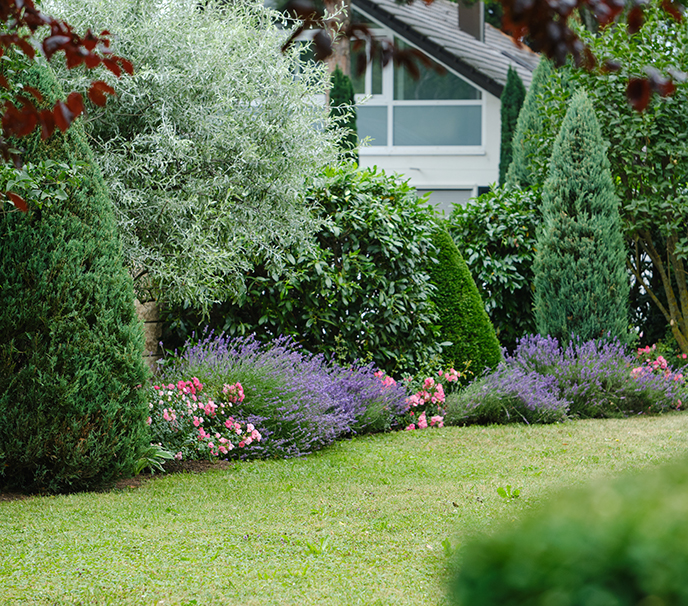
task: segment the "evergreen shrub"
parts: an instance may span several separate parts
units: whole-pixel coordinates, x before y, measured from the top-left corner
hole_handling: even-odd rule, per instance
[[[518,117],[515,131],[512,141],[512,161],[507,173],[506,183],[513,186],[528,187],[535,185],[542,185],[546,177],[546,164],[549,157],[552,144],[548,137],[543,137],[548,131],[545,110],[541,101],[541,96],[545,93],[548,82],[554,71],[551,62],[543,57],[535,70]]]
[[[77,122],[63,135],[58,132],[43,143],[37,134],[20,142],[25,149],[24,158],[29,163],[52,161],[77,167],[77,183],[63,185],[64,198],[42,206],[40,192],[28,201],[31,209],[27,214],[14,211],[6,202],[0,220],[0,487],[34,491],[70,491],[92,488],[132,472],[138,456],[147,444],[147,407],[141,387],[148,375],[143,360],[143,330],[134,313],[132,280],[124,268],[113,210],[104,184],[84,136],[81,124]],[[46,104],[51,106],[62,94],[54,75],[47,66],[35,66],[18,71],[19,82],[42,92]],[[46,190],[60,186],[48,183]]]
[[[436,289],[432,295],[440,318],[440,336],[443,342],[452,344],[443,346],[442,357],[446,365],[461,369],[465,363],[470,362],[469,370],[476,376],[480,376],[486,369],[495,368],[502,359],[501,348],[493,326],[486,312],[474,281],[456,245],[443,224],[432,233],[433,243],[437,250],[437,263],[432,260],[427,264],[431,279]]]
[[[553,148],[549,175],[544,187],[542,208],[543,224],[538,239],[534,268],[535,280],[534,308],[538,332],[565,341],[575,334],[583,340],[597,339],[607,334],[624,341],[628,341],[628,317],[629,281],[626,268],[626,252],[616,196],[603,140],[593,107],[586,93],[582,91],[574,95]]]
[[[688,567],[688,466],[684,460],[674,464],[615,479],[599,481],[586,488],[562,493],[514,527],[504,528],[468,545],[463,552],[461,570],[451,587],[451,603],[462,606],[542,606],[556,604],[571,606],[636,606],[640,604],[688,604],[688,585],[685,581]]]
[[[168,347],[178,346],[203,324],[232,335],[255,334],[260,341],[266,342],[283,335],[290,335],[310,353],[322,353],[345,364],[360,360],[371,361],[389,375],[414,374],[424,368],[439,366],[441,352],[437,312],[433,300],[427,260],[436,256],[431,234],[435,229],[435,211],[409,184],[375,169],[358,170],[354,164],[326,170],[323,176],[310,190],[307,201],[317,207],[322,226],[314,240],[305,240],[288,255],[287,278],[281,278],[260,266],[246,278],[247,289],[237,305],[229,302],[213,307],[209,320],[179,308],[171,308],[168,313],[169,329],[163,339]]]
[[[538,210],[539,198],[537,192],[511,187],[492,187],[490,191],[469,201],[466,205],[456,205],[449,219],[448,228],[472,275],[501,345],[513,352],[519,338],[536,330],[532,309],[533,273],[533,262],[536,245],[536,231],[542,219]]]
[[[514,136],[516,129],[518,117],[526,95],[526,91],[522,81],[515,70],[510,66],[507,75],[507,80],[500,99],[501,103],[500,113],[501,121],[501,138],[500,153],[499,176],[499,184],[503,185],[506,179],[506,175],[512,161],[512,145]]]
[[[338,143],[344,152],[344,157],[358,163],[358,154],[356,150],[358,146],[357,121],[354,90],[351,78],[343,73],[338,65],[331,75],[331,86],[329,94],[330,114],[334,123],[343,130],[344,134]]]

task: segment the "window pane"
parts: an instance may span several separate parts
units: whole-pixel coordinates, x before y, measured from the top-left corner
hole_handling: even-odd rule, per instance
[[[375,53],[371,66],[366,64],[366,56],[365,47],[359,42],[352,42],[350,46],[351,78],[355,94],[366,94],[365,85],[365,74],[366,70],[371,70],[372,82],[372,87],[370,94],[378,95],[382,94],[383,78],[383,72],[381,56],[381,52]],[[357,50],[353,49],[357,46]]]
[[[381,58],[381,55],[378,51],[373,57],[372,65],[369,67],[372,71],[372,87],[371,94],[376,95],[382,94],[383,80],[383,70]]]
[[[352,42],[350,46],[350,64],[351,78],[355,94],[365,94],[365,44],[358,50],[354,51],[354,43]],[[359,74],[359,65],[364,68]]]
[[[395,106],[393,116],[394,138],[393,145],[398,146],[451,145],[456,146],[481,145],[482,122],[481,118],[482,106]]]
[[[444,69],[444,73],[439,73],[433,69],[417,61],[414,61],[420,72],[420,77],[414,80],[406,68],[402,66],[394,66],[394,100],[464,100],[481,98],[481,92],[469,83]],[[399,49],[409,49],[413,48],[398,39],[394,39]],[[431,60],[434,66],[441,67],[437,62]]]
[[[360,139],[364,139],[367,136],[372,137],[371,146],[387,146],[387,106],[357,106],[357,129]]]

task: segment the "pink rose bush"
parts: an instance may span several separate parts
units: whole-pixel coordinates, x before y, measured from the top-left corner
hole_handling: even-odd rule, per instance
[[[458,384],[459,380],[467,373],[451,369],[438,371],[438,378],[426,377],[420,385],[411,377],[406,377],[404,381],[411,395],[406,398],[406,419],[403,424],[406,431],[436,427],[440,428],[444,426],[446,391],[451,384]],[[391,377],[385,375],[384,371],[379,371],[375,374],[384,386],[397,385],[396,381]]]
[[[638,379],[652,375],[663,377],[667,381],[683,384],[685,380],[682,372],[674,370],[662,355],[655,356],[656,345],[652,345],[637,349],[637,358],[643,361],[642,365],[632,368],[631,373],[631,378]],[[679,354],[677,357],[681,360],[687,359],[687,354]],[[683,404],[679,398],[676,403],[676,407],[680,409]]]
[[[230,414],[233,405],[243,402],[245,395],[240,383],[224,384],[221,397],[217,401],[203,391],[203,386],[197,378],[193,376],[192,380],[153,386],[150,390],[149,404],[150,414],[148,421],[151,428],[152,440],[171,452],[176,460],[189,459],[228,459],[262,439],[261,433],[250,423],[243,423]]]

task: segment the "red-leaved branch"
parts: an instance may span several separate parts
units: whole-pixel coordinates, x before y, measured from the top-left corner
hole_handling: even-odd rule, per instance
[[[51,29],[39,45],[48,61],[58,52],[63,51],[67,68],[72,69],[82,65],[90,69],[102,65],[119,78],[123,72],[133,74],[133,65],[127,59],[114,55],[110,49],[110,33],[106,30],[97,35],[89,29],[84,36],[79,36],[68,23],[45,14],[34,5],[33,0],[0,0],[0,18],[5,25],[5,30],[0,36],[0,57],[11,47],[17,47],[30,59],[35,59],[36,51],[34,44],[36,31],[45,26]],[[21,158],[8,143],[7,137],[24,137],[40,126],[42,139],[50,138],[56,127],[64,133],[76,118],[82,114],[84,108],[82,94],[72,91],[65,101],[59,101],[51,108],[36,108],[44,102],[41,92],[30,86],[24,86],[22,95],[17,96],[16,103],[7,100],[1,110],[2,133],[0,137],[0,152],[6,161],[12,160],[18,168],[22,165]],[[92,82],[87,94],[91,101],[98,106],[104,106],[108,95],[115,95],[114,89],[101,79]],[[6,192],[5,196],[20,210],[26,212],[28,208],[26,202],[14,192]],[[10,90],[10,85],[4,75],[0,73],[0,86]]]

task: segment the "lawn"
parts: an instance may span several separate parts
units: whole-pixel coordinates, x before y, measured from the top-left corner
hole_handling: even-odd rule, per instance
[[[299,459],[246,462],[203,474],[179,474],[160,477],[137,488],[0,502],[0,604],[87,604],[204,605],[208,604],[275,605],[436,605],[444,603],[444,585],[451,558],[470,537],[517,519],[553,492],[630,469],[655,465],[688,452],[688,412],[651,417],[579,421],[556,425],[524,426],[458,427],[370,436],[335,444],[323,452]],[[520,489],[519,499],[505,499],[498,494],[498,487]]]

